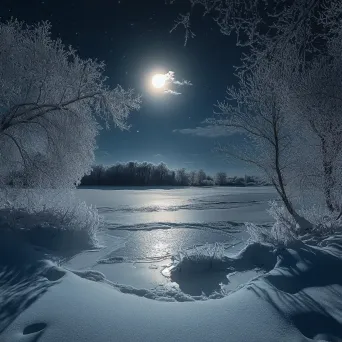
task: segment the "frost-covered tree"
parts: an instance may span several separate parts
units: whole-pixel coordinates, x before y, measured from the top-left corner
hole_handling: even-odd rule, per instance
[[[181,168],[181,169],[176,170],[176,181],[178,185],[186,186],[189,185],[190,181],[189,180],[189,174],[187,173],[185,168]]]
[[[197,181],[198,185],[203,185],[204,181],[206,180],[207,176],[204,170],[202,169],[200,169],[197,174]]]
[[[329,42],[326,55],[320,55],[314,58],[308,67],[292,76],[293,87],[292,95],[289,99],[289,109],[294,116],[296,124],[294,129],[303,147],[298,173],[301,185],[306,189],[315,189],[322,193],[328,210],[332,212],[341,212],[342,206],[341,200],[342,180],[342,98],[341,94],[342,84],[342,30]]]
[[[122,129],[127,127],[125,121],[130,111],[139,108],[140,99],[134,95],[132,90],[124,90],[120,85],[112,89],[107,85],[104,73],[105,64],[91,59],[81,59],[73,48],[66,48],[59,39],[52,39],[49,23],[45,22],[32,26],[14,20],[0,24],[0,182],[5,183],[7,178],[17,174],[22,176],[13,179],[13,184],[20,184],[24,176],[28,187],[69,187],[79,182],[80,178],[88,171],[94,159],[95,139],[100,127],[98,123],[103,123],[107,126],[112,123]]]
[[[218,185],[226,185],[227,183],[227,174],[224,172],[217,172],[217,173],[215,177],[215,183]]]
[[[279,0],[275,1],[267,0],[189,0],[189,13],[181,14],[176,19],[172,31],[180,26],[185,30],[185,43],[190,38],[194,38],[196,33],[192,32],[191,24],[192,14],[194,7],[202,8],[204,15],[210,15],[218,26],[222,34],[227,35],[235,34],[237,39],[237,45],[246,49],[242,59],[243,65],[248,68],[261,60],[272,55],[277,51],[282,51],[287,44],[296,44],[298,55],[302,57],[299,62],[303,63],[312,53],[324,48],[325,43],[330,39],[333,32],[338,29],[342,11],[342,5],[340,0]],[[168,0],[171,4],[181,0]]]
[[[232,87],[227,89],[227,93],[225,101],[217,103],[218,111],[215,117],[207,120],[211,124],[219,125],[234,133],[242,134],[245,138],[244,147],[240,144],[236,145],[219,146],[219,150],[227,155],[255,166],[264,173],[267,179],[275,188],[286,208],[301,228],[306,229],[311,225],[299,215],[292,202],[289,192],[289,186],[291,182],[290,174],[293,168],[293,141],[288,122],[288,116],[286,105],[286,100],[289,95],[288,76],[291,71],[291,65],[286,69],[281,57],[270,59],[265,59],[253,68],[252,72],[247,74],[240,74],[238,88]]]
[[[194,171],[190,171],[189,176],[189,181],[190,185],[196,185],[197,179],[197,172],[193,170]]]
[[[324,57],[317,63],[317,56],[326,55],[326,51],[339,33],[341,25],[342,2],[338,0],[282,0],[278,1],[264,0],[188,0],[191,7],[188,13],[176,19],[173,29],[183,25],[187,39],[195,36],[191,30],[192,11],[194,7],[202,8],[204,15],[210,15],[218,25],[222,34],[227,35],[236,34],[237,44],[242,50],[241,64],[238,72],[239,84],[238,90],[228,89],[228,102],[219,103],[221,113],[229,114],[229,119],[220,117],[208,121],[245,133],[247,149],[232,150],[231,146],[222,149],[227,153],[261,168],[275,187],[288,211],[299,225],[307,226],[294,208],[289,192],[301,179],[301,184],[313,188],[318,186],[325,196],[327,206],[331,212],[340,206],[337,194],[340,192],[339,184],[340,142],[339,118],[334,124],[330,118],[338,117],[336,93],[339,86],[339,81],[335,82],[339,76],[339,72],[334,73],[326,63],[331,59]],[[330,79],[330,86],[326,83],[328,88],[335,84],[335,91],[330,92],[330,97],[313,96],[323,79]],[[293,100],[289,93],[295,93],[299,98],[305,93],[306,100],[288,104]],[[293,85],[301,84],[297,91],[293,86],[290,92],[289,82],[294,79],[293,75],[299,76]],[[337,48],[339,57],[342,50]],[[309,167],[313,176],[308,174]],[[178,0],[169,0],[172,4]]]

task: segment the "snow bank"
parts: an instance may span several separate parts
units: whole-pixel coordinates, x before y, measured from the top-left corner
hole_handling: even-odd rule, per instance
[[[238,293],[218,301],[172,303],[156,301],[140,297],[123,294],[106,285],[89,281],[67,272],[62,281],[50,287],[48,291],[36,301],[13,322],[1,335],[1,342],[16,342],[36,339],[40,342],[75,341],[93,342],[114,341],[161,341],[165,342],[174,341],[265,341],[301,341],[302,337],[298,330],[270,305],[250,291]]]
[[[106,284],[123,293],[160,301],[173,302],[189,302],[212,299],[222,298],[224,295],[220,293],[214,293],[208,296],[203,293],[203,294],[196,296],[190,295],[182,291],[177,283],[173,282],[162,285],[157,286],[151,289],[143,288],[138,288],[133,286],[121,284],[115,282],[109,281],[103,273],[96,270],[87,270],[81,271],[68,269],[73,273],[81,277],[82,278]]]
[[[44,255],[25,242],[17,232],[9,231],[1,231],[0,248],[0,333],[18,316],[23,312],[35,301],[42,296],[55,281],[65,274],[65,270],[59,268],[50,262],[43,259]]]
[[[184,276],[194,273],[223,271],[232,269],[242,271],[253,268],[262,268],[267,271],[274,267],[276,263],[276,256],[273,251],[273,246],[254,243],[248,245],[240,251],[237,255],[232,257],[226,256],[225,247],[223,244],[206,245],[194,248],[186,251],[182,251],[177,255],[172,258],[173,264],[170,268],[170,274],[180,273]]]
[[[72,254],[76,251],[91,248],[98,245],[97,237],[97,233],[101,225],[101,221],[96,209],[88,206],[83,202],[78,201],[75,197],[72,191],[49,190],[17,189],[13,189],[0,194],[0,234],[6,230],[15,231],[32,244],[43,248],[50,251]]]
[[[255,243],[248,245],[244,248],[235,256],[227,256],[224,244],[205,245],[188,250],[179,252],[176,256],[172,257],[172,262],[170,266],[165,268],[162,272],[164,275],[170,277],[171,281],[176,282],[182,291],[193,296],[204,296],[207,298],[221,298],[226,295],[228,287],[223,285],[229,283],[229,276],[237,272],[243,272],[255,270],[255,274],[263,273],[267,272],[273,268],[278,260],[272,246]]]
[[[167,341],[228,341],[232,342],[249,341],[290,341],[299,342],[315,340],[342,341],[342,275],[340,271],[342,264],[342,236],[337,235],[324,240],[319,246],[314,247],[298,241],[285,249],[256,243],[246,246],[238,255],[231,257],[217,253],[217,257],[227,268],[226,273],[240,272],[255,267],[263,269],[264,274],[242,285],[236,290],[215,300],[188,295],[174,284],[150,290],[138,289],[108,282],[102,273],[94,271],[79,271],[74,273],[42,260],[43,255],[29,246],[16,235],[10,235],[0,242],[0,291],[1,301],[0,311],[1,325],[0,340],[4,342],[16,342],[33,341],[46,342],[69,341]],[[194,272],[190,271],[189,258],[183,258],[187,263],[185,268],[177,268],[170,273],[188,277],[213,273],[214,267],[207,269],[207,256],[203,258],[206,266]],[[197,253],[196,262],[200,263],[201,257]]]

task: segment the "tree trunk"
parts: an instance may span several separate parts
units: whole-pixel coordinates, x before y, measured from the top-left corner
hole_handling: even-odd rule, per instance
[[[324,138],[322,138],[321,141],[323,169],[323,188],[325,199],[326,205],[330,212],[334,212],[335,211],[335,207],[333,203],[332,194],[332,190],[334,185],[333,174],[333,169],[332,162],[329,160],[328,155],[328,150],[326,144],[326,142]]]
[[[273,131],[275,142],[274,146],[275,150],[275,169],[277,177],[277,183],[274,182],[274,185],[283,202],[283,203],[288,211],[300,228],[301,232],[306,232],[312,228],[312,224],[307,220],[304,217],[300,216],[294,208],[293,205],[287,195],[284,182],[283,176],[280,165],[279,138],[277,128],[277,123],[276,119],[273,119]]]

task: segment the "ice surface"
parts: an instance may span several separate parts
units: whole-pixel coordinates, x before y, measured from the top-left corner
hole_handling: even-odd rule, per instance
[[[77,189],[77,196],[89,204],[96,205],[100,212],[104,215],[108,222],[125,225],[131,225],[155,222],[176,222],[181,223],[226,221],[243,223],[249,221],[256,223],[271,222],[272,218],[265,212],[270,200],[276,199],[276,195],[272,187],[252,187],[241,188],[228,187],[194,188],[147,189],[143,187],[139,190],[133,189],[108,188]]]
[[[159,263],[157,268],[149,268],[150,265],[161,262],[165,264],[170,263],[170,257],[183,250],[209,243],[213,244],[217,242],[225,243],[227,249],[233,253],[241,249],[248,236],[243,223],[249,220],[262,224],[269,223],[272,219],[265,211],[268,201],[275,198],[275,194],[272,188],[268,187],[235,188],[231,187],[195,188],[134,188],[128,189],[107,187],[103,188],[81,189],[77,190],[77,196],[89,205],[95,205],[103,216],[105,223],[105,232],[102,238],[105,249],[95,253],[85,252],[77,255],[66,263],[67,267],[74,269],[83,269],[87,267],[101,271],[112,281],[136,287],[153,287],[165,282],[161,274],[162,268]]]

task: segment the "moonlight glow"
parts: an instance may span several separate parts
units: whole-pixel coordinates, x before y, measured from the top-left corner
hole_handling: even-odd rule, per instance
[[[152,77],[152,85],[156,88],[161,88],[165,85],[166,81],[166,76],[162,74],[157,74]]]

